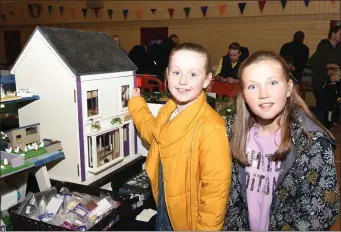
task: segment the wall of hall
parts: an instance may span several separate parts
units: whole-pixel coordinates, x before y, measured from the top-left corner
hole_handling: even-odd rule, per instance
[[[113,1],[107,0],[103,2],[104,8],[100,10],[97,19],[93,10],[88,9],[86,18],[83,17],[82,9],[87,7],[87,2],[82,0],[66,1],[54,1],[42,0],[34,1],[24,0],[19,2],[4,0],[0,9],[0,13],[6,14],[6,21],[0,20],[0,63],[6,63],[3,33],[6,30],[21,30],[21,42],[23,46],[36,26],[41,25],[100,31],[105,31],[112,35],[117,33],[120,37],[122,47],[128,51],[135,45],[140,43],[140,27],[169,27],[169,34],[175,33],[180,36],[180,41],[189,41],[202,44],[208,49],[212,57],[213,64],[217,64],[220,57],[226,53],[229,43],[236,41],[249,48],[251,52],[260,49],[268,49],[278,52],[282,44],[291,40],[294,32],[301,29],[306,35],[305,43],[309,46],[311,53],[315,50],[317,43],[327,36],[330,20],[338,20],[340,16],[340,1],[310,1],[307,8],[303,0],[297,1],[288,1],[284,10],[281,5],[281,1],[267,1],[262,13],[257,1],[246,1],[246,6],[243,15],[240,14],[237,1]],[[42,5],[41,15],[37,18],[30,18],[27,4],[37,3]],[[222,17],[219,13],[219,4],[226,4],[226,9]],[[201,13],[200,6],[208,6],[206,18]],[[189,18],[185,16],[183,7],[191,7]],[[127,19],[123,18],[122,9],[129,9]],[[171,20],[167,8],[174,8],[174,14]],[[112,20],[108,16],[107,9],[113,9]],[[142,16],[137,17],[136,10],[142,10]],[[48,5],[52,5],[52,14],[48,12]],[[65,8],[62,16],[59,10],[60,6]],[[157,9],[154,16],[151,11],[153,7]],[[10,10],[15,15],[9,15]]]

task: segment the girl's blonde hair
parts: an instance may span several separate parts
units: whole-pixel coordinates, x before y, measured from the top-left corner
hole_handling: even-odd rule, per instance
[[[271,51],[257,51],[245,60],[240,67],[238,74],[240,81],[240,93],[237,98],[237,110],[236,121],[235,121],[232,129],[233,133],[233,137],[231,143],[231,150],[234,157],[240,162],[245,165],[249,165],[245,152],[245,148],[247,139],[247,135],[251,128],[257,120],[252,111],[248,108],[243,96],[243,75],[246,68],[253,64],[263,61],[273,61],[281,65],[283,72],[283,77],[287,83],[290,79],[290,72],[287,63],[277,54]],[[274,155],[272,160],[284,160],[291,149],[291,131],[290,126],[294,119],[294,113],[297,109],[303,111],[311,120],[328,133],[331,138],[333,138],[332,134],[323,126],[311,112],[302,98],[300,97],[295,88],[293,88],[290,97],[289,96],[280,118],[277,123],[282,130],[280,145]]]

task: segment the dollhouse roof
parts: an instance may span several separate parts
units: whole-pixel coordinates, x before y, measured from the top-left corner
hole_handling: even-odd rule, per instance
[[[72,70],[75,75],[84,75],[130,71],[135,71],[138,69],[121,48],[117,46],[117,43],[107,33],[101,32],[86,31],[69,29],[37,26],[33,35],[38,29],[44,37],[65,63]]]

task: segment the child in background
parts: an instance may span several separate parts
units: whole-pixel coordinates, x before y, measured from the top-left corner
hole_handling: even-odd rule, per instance
[[[210,60],[208,52],[202,46],[190,43],[185,43],[179,45],[172,50],[167,71],[168,88],[173,97],[160,110],[157,117],[153,117],[144,99],[140,95],[139,89],[134,89],[132,97],[129,101],[128,106],[134,122],[143,139],[151,145],[148,154],[146,164],[146,170],[151,181],[153,195],[158,207],[156,223],[156,230],[222,230],[231,181],[231,165],[232,161],[229,152],[229,147],[224,120],[206,103],[206,95],[203,90],[209,86],[212,76],[210,69]]]
[[[324,125],[329,129],[333,128],[332,127],[334,122],[337,122],[339,117],[340,111],[340,68],[332,67],[333,68],[328,68],[328,72],[329,80],[325,83],[323,87],[325,94],[324,116]]]
[[[241,92],[237,100],[237,113],[227,124],[232,154],[234,158],[231,189],[224,229],[230,231],[243,230],[276,231],[281,230],[312,231],[328,230],[335,223],[339,210],[339,195],[334,157],[335,141],[332,135],[312,114],[305,103],[293,87],[293,82],[290,78],[288,66],[284,60],[272,51],[260,51],[251,55],[240,67]]]

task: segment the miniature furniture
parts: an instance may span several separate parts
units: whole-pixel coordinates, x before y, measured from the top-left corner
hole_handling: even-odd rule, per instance
[[[33,93],[40,95],[40,102],[35,102],[24,108],[19,109],[20,125],[32,124],[36,122],[40,122],[40,133],[42,138],[53,138],[62,142],[65,159],[49,169],[50,179],[88,185],[102,178],[140,156],[137,152],[134,126],[127,105],[129,98],[134,87],[134,74],[137,68],[129,58],[111,37],[108,33],[75,30],[59,28],[37,27],[28,41],[12,68],[10,73],[15,74],[17,88],[31,88]]]
[[[233,84],[223,83],[213,80],[212,80],[211,84],[211,88],[209,92],[216,93],[217,95],[217,97],[222,98],[225,96],[225,97],[232,98],[238,95],[240,86],[239,84]]]
[[[145,74],[136,74],[136,77],[140,79],[141,81],[141,87],[139,87],[143,90],[146,90],[150,92],[164,92],[163,84],[162,81],[157,78],[156,77],[155,75]]]

